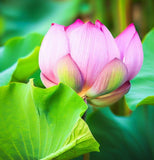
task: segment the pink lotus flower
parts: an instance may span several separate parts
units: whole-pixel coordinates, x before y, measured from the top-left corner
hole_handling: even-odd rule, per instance
[[[130,80],[136,76],[140,69],[142,65],[143,60],[143,56],[142,45],[140,39],[136,30],[133,24],[130,24],[119,36],[114,39],[111,34],[109,30],[98,20],[94,24],[90,22],[84,23],[80,20],[75,20],[77,21],[67,27],[57,24],[53,24],[45,36],[40,49],[39,58],[39,63],[41,71],[41,78],[43,83],[47,88],[56,85],[60,82],[62,82],[74,89],[80,96],[87,96],[88,102],[96,106],[106,106],[110,105],[118,100],[125,94],[129,91],[130,85]]]

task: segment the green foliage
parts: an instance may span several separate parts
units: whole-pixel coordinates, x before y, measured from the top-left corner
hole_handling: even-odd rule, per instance
[[[138,104],[137,106],[149,104],[150,105],[154,105],[154,96],[148,96],[148,97],[144,99],[139,103]]]
[[[37,88],[32,85],[32,83],[26,84],[12,83],[7,86],[2,86],[12,82],[27,82],[30,78],[34,78],[34,82],[39,86],[41,86],[40,78],[40,72],[38,62],[39,47],[41,43],[43,36],[39,34],[31,34],[23,38],[14,38],[8,41],[5,46],[0,48],[0,87],[0,102],[0,158],[3,159],[29,159],[53,159],[57,160],[64,159],[69,159],[91,151],[98,151],[98,144],[94,139],[85,123],[81,118],[81,117],[87,108],[82,100],[70,89],[62,84],[48,89]],[[141,70],[137,76],[131,82],[131,88],[128,94],[118,102],[110,107],[112,112],[107,108],[103,108],[93,113],[89,113],[88,119],[88,124],[92,130],[93,133],[101,145],[101,153],[91,153],[91,159],[126,159],[150,159],[154,158],[152,148],[154,148],[154,143],[152,133],[154,129],[152,124],[154,115],[153,117],[154,93],[154,76],[153,72],[154,64],[154,30],[151,30],[145,38],[143,42],[144,58],[144,62]],[[130,114],[131,110],[135,110],[130,117],[119,117],[114,115],[113,113],[121,116]]]
[[[70,159],[85,153],[93,151],[98,151],[99,146],[91,134],[87,125],[81,118],[87,108],[87,107],[83,100],[71,89],[62,84],[48,89],[45,89],[34,87],[31,80],[28,84],[16,83],[12,83],[9,85],[0,87],[0,154],[0,159],[41,159],[45,160],[50,159],[61,160]]]
[[[22,38],[20,37],[14,38],[10,40],[6,43],[4,47],[1,47],[0,54],[0,86],[6,85],[7,84],[11,81],[27,82],[29,77],[32,75],[39,69],[38,60],[39,47],[37,46],[40,46],[43,36],[39,34],[34,34],[34,33]]]
[[[22,0],[4,1],[6,0],[0,2],[0,20],[1,24],[0,29],[0,44],[3,44],[4,42],[12,37],[26,35],[34,31],[43,34],[45,34],[48,30],[52,22],[60,24],[67,25],[73,21],[77,15],[78,15],[81,2],[81,0],[67,0],[63,1],[49,0]]]
[[[128,160],[135,159],[139,160],[152,159],[154,158],[154,151],[153,153],[154,144],[153,135],[154,127],[153,123],[154,119],[153,112],[154,114],[154,106],[140,106],[134,111],[130,117],[119,117],[114,115],[109,109],[110,108],[105,108],[97,111],[91,114],[91,115],[88,119],[88,124],[93,134],[100,144],[101,146],[100,148],[101,152],[99,153],[92,153],[91,155],[91,159],[98,159],[96,160],[108,159],[113,160],[124,159]]]

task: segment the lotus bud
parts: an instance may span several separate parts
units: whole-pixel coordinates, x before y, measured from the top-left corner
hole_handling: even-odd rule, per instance
[[[95,106],[99,106],[101,107],[110,105],[114,103],[119,100],[122,96],[128,92],[130,88],[130,83],[129,81],[135,77],[139,71],[142,65],[143,61],[143,53],[141,41],[136,30],[134,25],[130,24],[119,36],[114,39],[112,35],[108,29],[98,20],[94,24],[90,22],[84,23],[80,20],[76,20],[74,23],[66,27],[61,25],[56,24],[52,24],[51,27],[45,36],[41,45],[39,56],[39,64],[41,71],[41,79],[43,83],[47,88],[56,85],[61,82],[69,86],[77,92],[81,96],[86,96],[89,103]]]

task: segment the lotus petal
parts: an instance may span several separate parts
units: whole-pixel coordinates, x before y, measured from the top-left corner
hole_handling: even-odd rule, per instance
[[[41,73],[41,75],[40,76],[43,83],[46,88],[53,87],[51,86],[57,85],[57,84],[49,80],[46,76]]]
[[[60,59],[57,64],[57,75],[59,79],[59,81],[64,83],[71,87],[73,89],[77,92],[80,92],[82,88],[84,83],[82,75],[77,65],[71,57],[71,55],[69,54],[65,56]]]
[[[109,59],[108,60],[110,61],[114,59],[115,58],[121,59],[121,57],[120,52],[115,40],[110,32],[104,24],[103,24],[98,20],[96,20],[95,24],[99,29],[100,27],[100,29],[103,33],[106,40],[107,49],[107,53],[105,54],[107,54]]]
[[[57,63],[57,60],[65,55],[69,53],[68,41],[65,30],[64,31],[64,26],[63,26],[56,24],[52,24],[52,25],[48,32],[45,36],[42,43],[39,54],[39,65],[42,72],[48,79],[55,83],[58,83],[58,81],[55,76],[54,73],[54,68]]]
[[[92,83],[93,84],[97,77],[99,75],[106,63],[108,63],[107,49],[105,41],[105,38],[103,34],[100,30],[100,29],[90,22],[88,22],[84,24],[68,33],[69,42],[70,46],[71,55],[74,60],[80,68],[81,71],[83,76],[86,83],[85,86],[91,87]]]
[[[129,90],[131,85],[130,84],[128,80],[126,83],[125,83],[120,87],[112,92],[110,92],[110,93],[99,97],[94,99],[88,99],[88,102],[94,106],[99,107],[104,107],[109,106],[113,104],[122,98]]]
[[[127,79],[127,69],[124,63],[118,59],[116,58],[106,65],[91,88],[88,90],[86,94],[89,97],[93,97],[91,98],[97,97],[101,95],[106,94],[113,91],[114,90],[121,86]]]
[[[138,34],[135,29],[134,25],[132,24],[130,24],[116,39],[117,45],[118,45],[121,52],[123,59],[123,61],[126,65],[128,70],[128,80],[130,80],[134,78],[137,74],[141,68],[143,61],[143,53],[142,44]]]
[[[66,32],[70,32],[80,26],[84,24],[83,21],[82,21],[79,19],[77,19],[74,23],[66,27],[65,28]]]

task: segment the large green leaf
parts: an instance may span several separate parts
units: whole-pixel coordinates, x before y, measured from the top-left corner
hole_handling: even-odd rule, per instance
[[[15,81],[26,82],[31,75],[39,69],[38,60],[39,47],[37,46],[40,46],[43,36],[39,34],[31,34],[23,38],[21,37],[14,38],[10,40],[6,43],[4,47],[1,47],[0,54],[0,86],[8,84],[11,81]]]
[[[137,106],[144,105],[150,104],[148,105],[154,105],[154,96],[149,96],[147,97],[140,102],[139,102]]]
[[[140,101],[149,96],[154,95],[154,70],[153,72],[154,66],[154,29],[147,34],[143,41],[143,45],[144,57],[143,65],[140,72],[139,73],[131,82],[131,88],[127,95],[126,94],[126,99],[129,107],[133,110],[137,107],[136,106]],[[149,103],[148,103],[146,104],[151,104]]]
[[[0,31],[1,29],[0,36],[0,44],[4,43],[4,42],[12,37],[26,35],[34,31],[43,34],[45,34],[48,30],[52,22],[56,23],[66,25],[70,24],[77,16],[79,12],[80,6],[82,0],[67,0],[63,1],[49,0],[18,0],[14,0],[12,1],[0,1],[0,18],[1,22]]]
[[[97,139],[101,146],[100,148],[101,152],[99,153],[92,153],[90,154],[91,158],[91,160],[95,159],[100,160],[104,159],[105,160],[109,159],[110,160],[118,160],[122,159],[129,160],[150,160],[154,159],[154,141],[153,137],[154,131],[154,124],[153,126],[154,118],[154,106],[140,106],[134,111],[130,117],[119,117],[114,115],[109,109],[110,108],[105,108],[95,111],[88,119],[88,123],[91,130],[96,139]]]
[[[45,160],[49,159],[60,160],[70,159],[85,153],[93,151],[98,151],[99,146],[93,137],[87,125],[81,118],[87,108],[87,107],[83,100],[71,89],[62,84],[48,89],[37,88],[33,86],[32,82],[27,84],[17,83],[12,83],[6,86],[0,87],[0,154],[0,159],[17,159],[15,160],[24,159],[34,159],[41,159]]]

